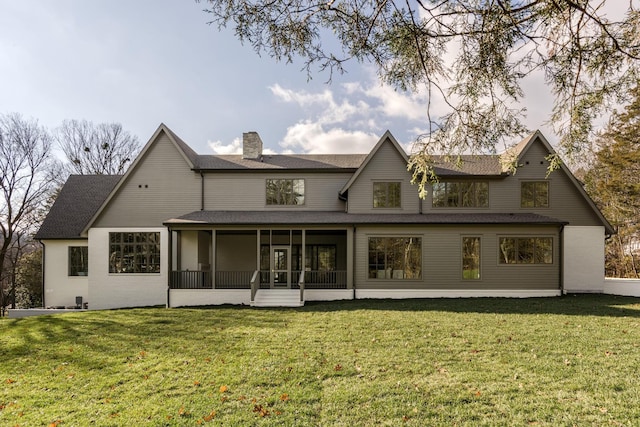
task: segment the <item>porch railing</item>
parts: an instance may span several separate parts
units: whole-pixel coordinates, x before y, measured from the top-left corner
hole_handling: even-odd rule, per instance
[[[306,289],[347,289],[347,271],[305,271],[303,279],[304,285]],[[301,275],[301,271],[292,271],[292,287],[298,287],[297,280]]]
[[[215,289],[248,289],[255,273],[254,271],[215,271]]]
[[[171,271],[170,280],[170,289],[212,289],[211,273],[210,271],[190,270],[185,270],[183,271]]]
[[[271,272],[267,270],[257,271],[217,271],[213,274],[209,271],[191,270],[182,270],[178,271],[171,271],[170,278],[170,289],[214,289],[212,277],[215,274],[215,289],[251,289],[255,280],[256,289],[270,289]],[[347,289],[347,271],[303,271],[299,271],[291,271],[290,281],[292,289],[300,289],[302,285],[306,289]]]

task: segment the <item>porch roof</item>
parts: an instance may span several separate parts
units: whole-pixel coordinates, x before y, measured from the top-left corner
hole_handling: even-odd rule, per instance
[[[196,211],[179,217],[170,219],[163,223],[168,226],[175,225],[288,225],[371,224],[497,224],[565,225],[569,222],[545,216],[531,213],[439,213],[417,214],[352,214],[334,211]]]

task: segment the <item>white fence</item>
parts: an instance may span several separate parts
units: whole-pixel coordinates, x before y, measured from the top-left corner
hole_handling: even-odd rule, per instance
[[[609,278],[605,278],[603,289],[603,293],[606,294],[618,295],[627,296],[640,297],[640,279]]]

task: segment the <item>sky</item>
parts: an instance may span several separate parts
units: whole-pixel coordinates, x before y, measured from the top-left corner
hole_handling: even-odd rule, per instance
[[[348,62],[346,75],[333,75],[331,83],[327,73],[315,73],[309,81],[302,62],[290,64],[276,62],[268,56],[258,56],[250,46],[240,44],[230,28],[219,32],[216,26],[207,24],[206,2],[197,3],[193,0],[0,0],[0,114],[18,112],[53,130],[65,119],[85,119],[95,123],[118,122],[145,145],[160,123],[164,123],[200,154],[226,154],[240,152],[242,132],[258,131],[267,153],[367,153],[388,129],[409,153],[412,142],[426,126],[426,96],[419,93],[399,93],[379,82],[371,65]],[[551,110],[550,95],[539,75],[526,82],[524,105],[528,111],[525,123],[531,130],[540,129],[553,144],[555,137],[545,123]]]

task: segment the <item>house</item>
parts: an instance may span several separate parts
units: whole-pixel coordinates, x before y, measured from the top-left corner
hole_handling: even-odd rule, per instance
[[[243,155],[199,155],[162,123],[124,176],[70,176],[36,236],[44,246],[44,297],[46,306],[72,306],[81,301],[93,309],[155,305],[180,306],[225,304],[302,305],[305,301],[370,298],[469,297],[481,296],[520,297],[556,296],[570,292],[602,292],[604,277],[604,239],[615,232],[565,165],[547,177],[547,156],[555,151],[538,130],[503,155],[465,156],[460,167],[440,159],[436,169],[441,179],[423,201],[407,170],[407,155],[388,131],[367,155],[264,155],[260,137],[255,131],[243,134]],[[506,155],[518,163],[517,173],[509,173],[503,166]]]

